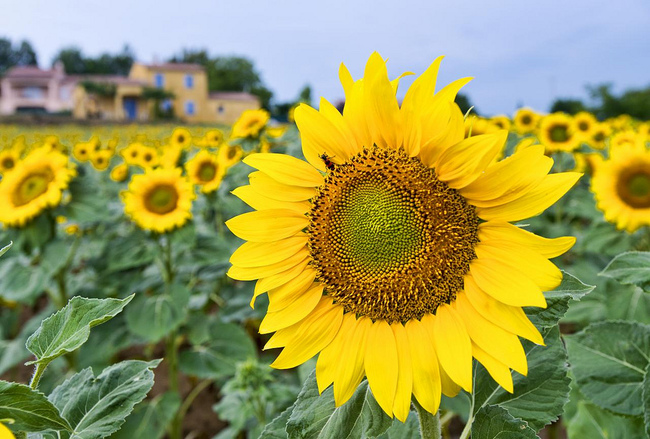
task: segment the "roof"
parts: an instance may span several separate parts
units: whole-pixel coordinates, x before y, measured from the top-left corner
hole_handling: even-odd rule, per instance
[[[211,99],[245,101],[253,101],[260,102],[258,97],[247,92],[229,92],[210,92],[209,97]]]
[[[9,69],[5,75],[5,78],[18,79],[30,78],[47,79],[52,78],[56,74],[56,70],[43,70],[35,66],[16,66]]]
[[[66,77],[72,79],[79,82],[87,81],[99,83],[105,83],[119,85],[146,86],[149,84],[145,81],[138,80],[123,76],[115,75],[76,75]]]
[[[153,64],[145,65],[148,69],[153,70],[178,71],[184,72],[195,71],[203,71],[204,67],[200,64],[178,63],[164,63],[160,64]]]

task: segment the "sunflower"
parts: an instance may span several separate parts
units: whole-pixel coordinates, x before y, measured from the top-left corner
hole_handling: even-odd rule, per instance
[[[279,125],[271,127],[267,127],[266,132],[265,130],[266,135],[270,138],[276,139],[282,137],[288,129],[288,125]]]
[[[120,154],[128,165],[140,165],[140,159],[141,151],[145,146],[139,142],[135,142],[130,144],[125,148],[120,151]]]
[[[125,181],[128,176],[128,172],[129,168],[126,163],[122,163],[117,165],[111,170],[110,175],[111,180],[117,182],[121,182]]]
[[[127,189],[121,193],[125,207],[125,213],[142,229],[163,233],[184,225],[191,217],[191,204],[195,196],[192,185],[186,178],[181,176],[181,169],[177,168],[170,169],[161,168],[146,170],[144,174],[134,175]]]
[[[243,151],[240,145],[233,145],[225,144],[221,146],[218,152],[219,160],[222,165],[227,168],[232,166],[240,161],[243,155]]]
[[[48,207],[54,207],[60,203],[62,196],[62,191],[66,189],[71,178],[76,175],[76,171],[70,167],[68,157],[56,150],[39,148],[33,151],[17,164],[12,172],[7,173],[0,184],[0,222],[11,227],[21,227]]]
[[[170,139],[170,145],[179,147],[182,149],[188,149],[192,142],[192,137],[190,132],[185,128],[179,127],[174,129]]]
[[[91,146],[88,142],[81,142],[74,145],[72,155],[73,153],[74,158],[80,162],[84,162],[89,160],[92,151]]]
[[[644,145],[638,143],[622,145],[610,151],[610,159],[601,161],[597,166],[591,184],[591,188],[595,195],[597,206],[604,214],[606,220],[616,224],[617,228],[633,232],[643,225],[650,225],[650,151]]]
[[[20,159],[19,154],[13,149],[6,149],[1,151],[0,152],[0,174],[3,174],[13,169],[16,165]]]
[[[540,117],[535,111],[529,108],[521,108],[517,110],[517,111],[513,119],[513,123],[516,131],[520,134],[529,134],[534,132]]]
[[[166,168],[173,168],[177,166],[183,150],[181,146],[175,145],[176,146],[167,145],[162,148],[162,152],[158,161],[160,166]]]
[[[506,130],[510,131],[511,126],[511,122],[510,120],[507,116],[503,115],[497,115],[499,116],[495,116],[490,119],[490,123],[499,129]]]
[[[635,131],[631,130],[623,130],[625,131],[620,131],[611,136],[610,141],[610,152],[623,146],[643,145],[645,139],[641,136]]]
[[[155,148],[150,146],[142,145],[138,156],[138,165],[145,169],[148,168],[153,168],[159,164],[159,159],[158,152]]]
[[[113,155],[112,151],[105,149],[101,149],[98,151],[96,151],[90,154],[90,161],[94,169],[101,171],[106,170],[110,164],[110,161]]]
[[[466,137],[481,135],[485,134],[494,133],[500,129],[489,120],[482,118],[478,116],[470,116],[464,120],[465,132]]]
[[[575,134],[572,118],[566,114],[562,113],[554,113],[544,117],[540,121],[538,132],[538,137],[540,141],[546,148],[547,152],[565,151],[569,152],[579,148],[581,137]]]
[[[217,148],[223,143],[224,139],[224,135],[222,131],[217,129],[207,131],[203,139],[203,144],[208,147],[213,148]]]
[[[187,162],[185,166],[187,174],[191,182],[200,186],[202,193],[210,193],[218,189],[224,176],[224,167],[220,163],[217,155],[212,154],[205,150],[201,150],[197,155]]]
[[[266,124],[270,120],[270,115],[268,111],[261,109],[256,110],[247,110],[243,112],[239,118],[234,124],[232,128],[231,138],[238,138],[257,137]]]
[[[582,111],[576,114],[573,119],[574,132],[578,135],[582,136],[582,138],[586,140],[590,139],[594,131],[598,124],[597,119],[590,113]]]
[[[604,123],[597,123],[593,130],[592,129],[591,138],[587,141],[592,148],[601,150],[605,148],[606,144],[606,140],[610,137],[611,133],[611,129],[609,125]]]
[[[553,164],[540,145],[533,145],[500,162],[490,164],[505,142],[506,131],[464,139],[463,115],[453,99],[468,79],[457,80],[434,94],[440,57],[412,84],[400,107],[395,95],[399,80],[389,81],[385,61],[375,52],[367,63],[363,78],[355,81],[343,64],[339,72],[346,99],[343,115],[324,98],[318,111],[304,104],[294,111],[306,161],[282,154],[251,154],[243,161],[258,170],[249,175],[250,183],[232,192],[256,210],[228,220],[227,227],[246,242],[232,254],[229,276],[239,280],[257,280],[254,296],[268,292],[270,305],[259,332],[275,333],[264,348],[284,348],[271,366],[282,369],[295,367],[319,353],[316,374],[320,392],[332,384],[337,406],[348,400],[365,375],[376,400],[388,415],[406,420],[413,395],[425,409],[435,414],[442,394],[453,396],[462,388],[472,391],[472,356],[482,363],[504,389],[514,390],[510,369],[527,374],[527,362],[518,335],[541,345],[544,341],[520,307],[547,305],[543,293],[561,282],[561,273],[548,259],[562,254],[572,246],[575,238],[544,239],[509,223],[541,213],[570,189],[580,176],[575,173],[547,174]]]

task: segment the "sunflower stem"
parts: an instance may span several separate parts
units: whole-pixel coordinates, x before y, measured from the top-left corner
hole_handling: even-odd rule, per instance
[[[418,414],[421,437],[423,439],[441,439],[441,428],[439,411],[434,414],[430,413],[420,405],[414,397],[413,402]]]

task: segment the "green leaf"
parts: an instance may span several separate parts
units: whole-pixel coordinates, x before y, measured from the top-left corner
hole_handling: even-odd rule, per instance
[[[643,384],[642,397],[642,401],[644,409],[644,415],[646,434],[650,439],[650,362],[646,368]]]
[[[0,342],[0,376],[8,370],[29,358],[30,354],[25,345],[26,341],[33,332],[37,330],[43,320],[52,313],[52,307],[48,306],[43,310],[23,324],[19,334],[13,340]]]
[[[159,364],[160,360],[149,362],[130,360],[115,364],[105,369],[99,376],[95,377],[91,369],[87,368],[74,375],[56,388],[49,396],[50,401],[61,411],[61,415],[68,421],[74,431],[70,436],[63,435],[63,439],[98,439],[106,437],[118,430],[135,405],[144,399],[154,383],[154,375],[151,369],[155,368]]]
[[[298,397],[286,427],[289,438],[313,439],[318,438],[349,438],[374,437],[387,431],[392,426],[392,419],[386,415],[377,403],[372,395],[368,384],[365,380],[359,385],[351,398],[344,404],[337,408],[334,402],[333,390],[331,386],[320,395],[319,394],[314,370],[306,381]]]
[[[40,262],[46,273],[50,276],[57,273],[65,264],[70,251],[70,244],[61,240],[53,240],[46,244],[42,253]]]
[[[50,429],[59,431],[62,430],[71,430],[69,423],[62,417],[56,407],[41,393],[32,389],[26,385],[4,381],[0,381],[0,419],[13,419],[12,429],[16,431],[21,431],[36,432]]]
[[[64,308],[42,322],[41,326],[29,338],[26,343],[26,347],[35,355],[37,359],[26,364],[47,364],[59,356],[77,349],[88,339],[91,328],[107,321],[119,313],[132,299],[133,295],[123,299],[91,299],[80,297],[73,297]]]
[[[32,305],[37,298],[44,292],[48,278],[42,267],[38,266],[32,266],[30,261],[21,255],[17,257],[12,257],[2,261],[0,265],[0,295],[6,300],[16,301],[28,305]]]
[[[294,404],[285,410],[270,423],[266,425],[259,438],[260,439],[287,439],[286,426],[288,421],[294,408]]]
[[[390,428],[384,433],[377,437],[379,439],[420,439],[421,436],[420,431],[419,420],[415,412],[411,411],[405,423],[395,420]]]
[[[9,244],[1,248],[0,249],[0,256],[4,255],[12,246],[13,244],[13,242],[10,242]]]
[[[646,291],[650,291],[650,252],[626,252],[615,257],[602,271],[600,275],[612,278],[623,284],[636,285],[642,288]]]
[[[568,369],[566,362],[567,356],[561,340],[558,327],[554,326],[543,331],[546,346],[540,346],[527,342],[523,343],[527,356],[529,372],[527,377],[514,373],[513,379],[514,385],[514,394],[509,393],[497,385],[482,366],[477,367],[475,379],[474,412],[477,416],[479,411],[490,406],[498,405],[505,409],[515,418],[519,418],[527,422],[533,430],[538,431],[546,425],[558,419],[568,398],[570,380],[567,375]]]
[[[565,337],[572,371],[582,393],[594,403],[603,408],[621,414],[639,416],[643,414],[642,389],[646,369],[650,360],[650,326],[632,322],[619,322],[594,323],[579,333]]]
[[[257,349],[245,330],[234,324],[215,322],[209,327],[209,337],[205,343],[193,346],[180,354],[179,364],[180,370],[189,375],[217,380],[225,377],[229,377],[235,374],[237,363],[256,356]]]
[[[563,278],[561,283],[555,290],[544,293],[547,300],[547,308],[545,309],[534,307],[528,307],[524,308],[526,313],[535,326],[539,328],[547,328],[556,325],[564,315],[568,309],[570,300],[579,300],[594,289],[595,287],[585,284],[569,273],[563,272]]]
[[[472,439],[523,438],[521,439],[532,438],[537,438],[536,431],[531,428],[528,423],[520,419],[513,417],[508,411],[501,407],[497,406],[489,406],[480,411],[477,415],[472,426]]]
[[[154,253],[144,239],[144,235],[139,233],[134,233],[129,236],[116,238],[112,241],[110,246],[107,246],[105,256],[108,260],[107,272],[111,273],[151,264],[154,260]],[[136,245],[134,244],[143,241],[144,243]]]
[[[190,292],[185,286],[177,284],[171,284],[169,291],[152,295],[140,294],[134,299],[132,304],[127,310],[125,315],[128,328],[132,333],[142,337],[151,342],[157,342],[179,326],[183,322],[187,315]]]
[[[568,421],[567,434],[570,439],[620,439],[643,438],[644,434],[643,420],[639,417],[628,417],[620,416],[602,409],[597,406],[586,401],[580,401],[578,404],[577,414]]]
[[[136,438],[159,439],[164,436],[167,426],[178,410],[181,404],[180,394],[171,392],[167,392],[149,401],[144,401],[136,406],[132,413],[121,428],[111,436],[111,439],[131,439]]]
[[[109,221],[111,214],[106,202],[106,197],[98,196],[97,191],[98,182],[92,180],[87,176],[81,176],[73,180],[69,185],[69,189],[71,193],[71,200],[69,204],[65,206],[65,215],[70,220],[77,223],[84,224],[105,221]]]

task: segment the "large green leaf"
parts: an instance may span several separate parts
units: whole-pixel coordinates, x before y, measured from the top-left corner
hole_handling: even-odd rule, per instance
[[[642,398],[642,402],[644,409],[644,415],[646,434],[650,439],[650,361],[646,368],[643,385]]]
[[[178,410],[181,404],[180,396],[176,393],[168,392],[154,398],[149,401],[144,401],[135,407],[132,414],[127,418],[125,424],[111,436],[111,439],[132,439],[137,438],[158,439],[164,436],[167,426]]]
[[[420,431],[419,420],[415,412],[411,411],[405,423],[394,421],[391,427],[384,433],[377,437],[379,439],[420,439],[421,435]]]
[[[577,409],[577,413],[569,420],[567,428],[567,434],[570,439],[635,439],[644,437],[644,431],[643,420],[639,417],[627,417],[614,414],[586,401],[579,401]]]
[[[501,407],[497,406],[489,406],[479,412],[476,417],[472,429],[472,439],[485,439],[518,438],[524,439],[529,438],[537,438],[536,431],[531,428],[525,421],[513,417],[508,411]]]
[[[619,322],[594,323],[575,335],[565,336],[572,371],[583,394],[600,407],[621,414],[638,416],[643,414],[642,391],[645,372],[650,360],[650,326],[632,322]]]
[[[202,378],[218,379],[234,375],[237,363],[256,356],[256,347],[246,332],[238,325],[227,323],[214,322],[210,326],[207,338],[204,343],[195,345],[180,354],[179,367],[184,373]]]
[[[136,232],[128,236],[115,238],[112,242],[110,246],[107,246],[105,256],[108,260],[107,272],[111,273],[151,264],[154,260],[154,252],[145,238],[143,234]]]
[[[16,301],[28,305],[32,305],[39,296],[44,292],[48,278],[47,274],[41,266],[33,266],[28,258],[20,256],[3,259],[0,265],[0,295],[6,300]]]
[[[22,431],[35,432],[52,429],[53,430],[71,430],[69,423],[62,417],[56,407],[41,393],[32,389],[26,385],[4,381],[0,381],[0,419],[10,420],[14,421],[11,427],[13,431]]]
[[[106,437],[119,429],[128,415],[132,412],[134,406],[145,398],[154,383],[154,375],[151,369],[155,368],[159,364],[160,360],[149,362],[131,360],[118,363],[105,369],[99,376],[95,377],[91,369],[87,368],[74,375],[59,386],[49,396],[50,401],[60,410],[61,414],[69,423],[75,431],[70,435],[62,435],[64,439],[98,439]]]
[[[132,299],[133,295],[123,299],[91,299],[80,297],[73,297],[66,306],[55,314],[43,321],[41,325],[31,337],[26,341],[26,347],[35,355],[37,359],[26,364],[46,364],[63,354],[76,350],[88,339],[91,328],[107,321],[119,313]]]
[[[190,292],[185,286],[178,284],[172,284],[168,292],[158,293],[153,295],[139,294],[125,313],[126,320],[129,330],[133,333],[151,342],[157,342],[179,326],[184,320],[188,311],[188,304],[190,297]]]
[[[319,394],[314,371],[306,381],[295,403],[293,410],[286,426],[286,430],[289,438],[314,439],[375,437],[387,431],[392,424],[392,419],[386,415],[377,403],[372,395],[368,384],[365,380],[360,384],[351,398],[343,405],[337,408],[334,401],[333,390],[331,386],[320,395]]]
[[[294,404],[285,410],[271,422],[266,425],[259,438],[260,439],[287,439],[286,426],[289,419],[294,408]]]
[[[626,252],[615,257],[600,274],[604,276],[610,277],[615,279],[622,284],[627,284],[636,285],[642,288],[646,291],[650,291],[650,252]]]
[[[528,376],[525,377],[515,373],[513,377],[514,387],[514,393],[510,394],[501,387],[497,385],[482,366],[477,367],[475,378],[474,408],[475,418],[473,428],[483,428],[479,423],[481,411],[497,405],[507,410],[513,417],[526,421],[531,428],[538,431],[546,425],[558,419],[568,398],[570,380],[567,375],[567,355],[561,340],[558,327],[554,326],[543,331],[546,346],[540,346],[524,341],[529,371]]]

